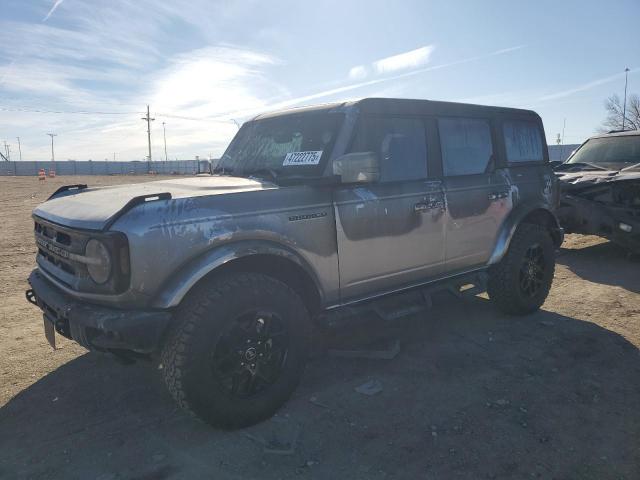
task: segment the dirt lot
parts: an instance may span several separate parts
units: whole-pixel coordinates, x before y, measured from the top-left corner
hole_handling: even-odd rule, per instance
[[[30,210],[62,183],[109,184],[151,180],[145,177],[65,177],[40,183],[34,178],[0,178],[0,474],[0,478],[156,479],[177,478],[472,478],[640,479],[640,260],[628,257],[623,250],[593,237],[569,236],[560,251],[552,292],[542,311],[528,317],[512,318],[499,313],[482,297],[460,300],[446,295],[437,298],[430,312],[397,322],[343,333],[354,346],[377,337],[400,340],[401,353],[392,360],[345,359],[321,354],[311,362],[299,391],[273,420],[237,433],[216,431],[175,409],[151,364],[121,365],[108,356],[93,354],[59,337],[59,349],[53,352],[44,339],[39,311],[24,301],[25,279],[35,263]],[[293,455],[266,454],[259,440],[285,443],[296,437]],[[371,379],[378,380],[384,389],[373,397],[354,392],[354,388]]]

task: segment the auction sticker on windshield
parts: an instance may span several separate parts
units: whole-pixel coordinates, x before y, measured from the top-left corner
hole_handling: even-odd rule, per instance
[[[305,165],[318,165],[320,161],[323,151],[305,151],[303,152],[291,152],[286,155],[282,166]]]

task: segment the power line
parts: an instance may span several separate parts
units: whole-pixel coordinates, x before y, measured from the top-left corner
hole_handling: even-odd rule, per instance
[[[26,107],[10,107],[0,106],[0,111],[17,112],[32,113],[55,114],[75,114],[98,115],[128,115],[144,113],[139,111],[117,112],[93,111],[80,110],[74,111],[52,110],[48,110],[38,109]]]
[[[145,114],[145,111],[108,112],[104,111],[97,111],[77,110],[73,111],[57,110],[48,110],[25,107],[12,107],[0,106],[0,111],[29,113],[52,114],[62,114],[101,115],[134,115]],[[165,118],[171,118],[192,121],[218,123],[228,123],[232,122],[237,124],[237,120],[219,120],[214,117],[195,117],[163,113],[156,113],[156,115]]]

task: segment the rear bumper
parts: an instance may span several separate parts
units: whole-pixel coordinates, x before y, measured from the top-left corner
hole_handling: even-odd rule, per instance
[[[121,352],[128,351],[144,354],[152,353],[158,350],[164,333],[172,317],[171,312],[154,310],[123,310],[105,307],[76,300],[61,291],[35,269],[30,275],[28,280],[32,288],[27,294],[27,299],[38,306],[43,312],[45,320],[53,324],[57,333],[75,341],[90,350]]]

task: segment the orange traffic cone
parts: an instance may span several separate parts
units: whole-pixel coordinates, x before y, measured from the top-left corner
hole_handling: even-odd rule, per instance
[[[42,181],[46,180],[46,176],[45,171],[42,167],[40,170],[39,168],[38,177],[40,181]]]

